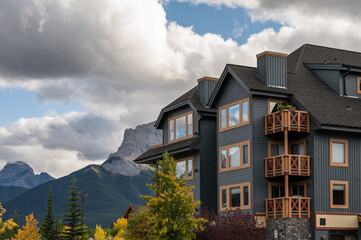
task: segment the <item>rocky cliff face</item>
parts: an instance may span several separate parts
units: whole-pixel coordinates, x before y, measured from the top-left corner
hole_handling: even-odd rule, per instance
[[[117,152],[110,154],[108,158],[102,165],[107,171],[116,174],[120,174],[130,176],[134,176],[139,174],[142,170],[146,170],[149,168],[144,165],[139,165],[133,162],[134,159],[146,151],[151,146],[157,145],[162,143],[162,131],[155,129],[153,121],[151,123],[140,125],[133,129],[125,129],[123,141]]]
[[[7,163],[4,168],[0,172],[0,186],[16,186],[28,188],[32,188],[46,182],[55,179],[48,174],[43,172],[39,174],[35,174],[32,168],[25,162],[18,161],[11,163]]]

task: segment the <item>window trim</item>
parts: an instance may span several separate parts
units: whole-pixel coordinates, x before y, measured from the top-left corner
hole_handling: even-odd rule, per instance
[[[330,166],[341,167],[348,167],[348,140],[342,139],[332,139],[332,138],[329,140],[330,144],[329,142],[330,149],[329,154],[330,162]],[[332,158],[333,148],[332,150],[332,145],[334,142],[337,143],[343,143],[345,147],[344,155],[345,161],[345,163],[334,163]]]
[[[245,210],[251,209],[252,203],[251,201],[252,197],[251,182],[244,182],[246,183],[241,183],[237,184],[220,186],[219,189],[219,210],[221,211],[234,210],[238,209]],[[222,190],[225,189],[226,189],[226,198],[227,206],[229,206],[230,200],[229,198],[230,188],[234,188],[235,187],[239,187],[240,189],[240,206],[238,207],[230,207],[222,208]],[[248,186],[249,190],[249,194],[248,199],[249,205],[245,206],[244,207],[243,191],[243,187],[246,187],[244,186]]]
[[[186,174],[185,179],[189,180],[193,180],[194,178],[194,156],[190,156],[192,157],[188,157],[177,160],[175,160],[176,163],[179,162],[185,161],[186,163]],[[188,160],[192,160],[192,176],[190,177],[188,177]]]
[[[348,181],[344,181],[330,180],[330,208],[343,209],[348,209],[349,207],[349,198],[348,185]],[[345,205],[337,205],[333,204],[333,185],[345,185]]]
[[[249,97],[244,99],[219,107],[218,114],[218,122],[219,132],[221,132],[236,128],[243,126],[244,126],[250,123],[250,104]],[[239,115],[240,113],[239,120],[240,118],[240,123],[236,125],[234,125],[230,127],[228,126],[229,122],[229,112],[228,108],[231,106],[235,105],[238,104],[239,104],[240,108]],[[242,105],[244,101],[245,102],[248,101],[248,121],[246,122],[242,122],[243,118],[242,117],[243,109]],[[222,122],[221,111],[224,109],[226,109],[226,126],[225,128],[221,128],[221,120]]]
[[[361,85],[361,77],[357,77],[357,93],[360,94],[361,94],[360,83]]]
[[[247,168],[251,167],[251,147],[250,140],[249,140],[230,145],[224,146],[219,148],[219,172],[224,172],[236,170],[240,169]],[[236,147],[234,146],[239,146],[240,148],[240,166],[234,167],[229,167],[229,148]],[[244,145],[248,145],[248,164],[243,164],[243,147]],[[221,152],[225,149],[226,149],[226,168],[222,168],[222,156]]]
[[[280,102],[284,103],[289,104],[289,100],[285,99],[272,98],[268,98],[267,105],[267,114],[268,114],[272,113],[269,111],[271,111],[270,106],[270,102],[278,102],[276,103]]]
[[[193,111],[189,111],[189,112],[184,113],[168,119],[168,143],[172,143],[183,140],[188,139],[193,137],[194,131],[194,116]],[[182,117],[185,116],[185,124],[186,136],[178,139],[176,139],[176,119]],[[192,134],[188,136],[188,114],[191,114],[192,116]],[[174,140],[170,140],[170,121],[171,121],[174,120],[173,126],[174,128]]]

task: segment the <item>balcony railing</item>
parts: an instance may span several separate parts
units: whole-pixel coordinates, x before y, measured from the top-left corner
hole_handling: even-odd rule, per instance
[[[278,198],[272,198],[266,199],[266,218],[310,218],[310,202],[311,198],[305,197],[282,197]]]
[[[272,113],[265,116],[265,135],[266,135],[287,130],[290,131],[305,132],[309,132],[310,130],[309,117],[308,112],[304,111],[294,111],[285,110],[273,113]]]
[[[310,156],[296,155],[286,154],[282,155],[265,158],[265,177],[274,177],[286,175],[301,176],[310,176]]]

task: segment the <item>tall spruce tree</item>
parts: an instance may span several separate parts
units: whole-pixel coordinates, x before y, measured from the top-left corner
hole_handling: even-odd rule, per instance
[[[43,222],[41,226],[41,231],[42,237],[48,240],[55,240],[59,239],[59,235],[57,227],[57,222],[56,222],[53,210],[53,202],[52,204],[53,199],[52,194],[52,190],[51,186],[50,186],[48,194],[47,205],[46,213],[44,217]]]
[[[75,183],[75,177],[73,177],[72,184],[70,187],[69,195],[68,199],[68,203],[66,203],[67,208],[63,211],[65,211],[63,221],[66,226],[66,231],[63,232],[63,239],[69,240],[73,240],[81,238],[83,234],[82,221],[82,209],[79,203],[79,192],[77,192],[77,187]]]

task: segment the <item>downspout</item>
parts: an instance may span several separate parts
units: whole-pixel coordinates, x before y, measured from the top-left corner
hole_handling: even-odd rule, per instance
[[[343,76],[343,95],[346,96],[347,96],[346,89],[346,76],[350,74],[351,70],[351,69],[348,65],[348,69],[345,74],[343,74],[342,78]]]

